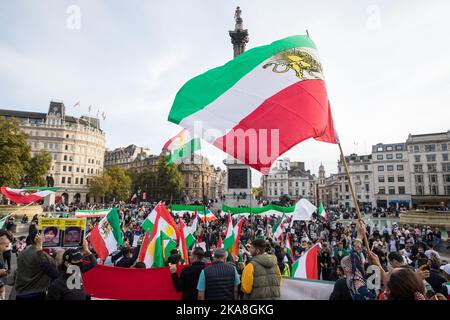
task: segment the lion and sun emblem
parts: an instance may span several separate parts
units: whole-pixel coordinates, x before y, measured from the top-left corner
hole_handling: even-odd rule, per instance
[[[303,80],[307,80],[306,74],[310,76],[313,79],[323,79],[322,66],[318,60],[309,52],[305,49],[294,48],[296,49],[289,49],[281,52],[272,57],[267,63],[263,65],[263,68],[266,69],[272,66],[272,71],[276,73],[285,73],[291,70],[295,71],[295,75],[299,78]]]
[[[103,223],[100,226],[100,231],[103,235],[107,237],[111,231],[111,226],[107,219],[104,219]]]

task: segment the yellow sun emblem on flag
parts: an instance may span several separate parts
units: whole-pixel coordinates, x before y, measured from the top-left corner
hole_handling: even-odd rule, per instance
[[[303,80],[307,80],[305,73],[314,79],[322,79],[322,67],[319,61],[309,52],[305,49],[300,49],[296,48],[283,51],[277,54],[270,59],[263,67],[265,69],[273,65],[272,71],[278,73],[285,73],[292,69],[295,73],[297,77]]]

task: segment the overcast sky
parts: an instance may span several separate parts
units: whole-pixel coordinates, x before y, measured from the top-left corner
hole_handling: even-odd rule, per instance
[[[134,144],[147,147],[158,154],[164,143],[181,129],[166,120],[176,93],[187,80],[211,68],[222,65],[232,58],[232,47],[228,33],[234,26],[234,11],[237,5],[241,6],[244,25],[249,30],[250,40],[246,48],[267,44],[287,36],[305,33],[306,28],[319,49],[335,122],[345,153],[370,153],[371,144],[404,142],[409,133],[415,134],[446,131],[450,128],[450,41],[450,1],[325,1],[201,0],[142,1],[104,0],[67,1],[63,0],[17,1],[0,0],[0,108],[46,112],[51,99],[63,100],[69,114],[79,116],[88,113],[88,106],[92,105],[92,116],[105,111],[107,119],[100,124],[106,133],[108,149]],[[316,174],[322,161],[328,174],[337,171],[336,164],[339,154],[337,146],[311,140],[299,144],[284,155],[294,160],[306,162],[306,167]],[[204,143],[202,153],[218,166],[225,157],[223,152]],[[254,172],[252,185],[258,185],[260,175]],[[79,100],[82,107],[72,107]]]

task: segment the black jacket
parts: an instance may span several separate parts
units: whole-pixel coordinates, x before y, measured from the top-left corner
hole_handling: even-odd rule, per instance
[[[346,282],[346,278],[342,278],[340,279],[339,279],[335,282],[333,291],[330,296],[329,300],[353,300]]]
[[[179,278],[177,273],[173,273],[171,276],[174,287],[177,292],[182,292],[182,300],[197,300],[198,295],[197,286],[201,271],[204,269],[205,265],[203,262],[193,262],[192,266],[184,268],[181,272]]]
[[[446,279],[442,277],[439,271],[431,269],[429,278],[425,279],[431,286],[436,293],[442,293],[442,283],[443,285],[446,281]]]

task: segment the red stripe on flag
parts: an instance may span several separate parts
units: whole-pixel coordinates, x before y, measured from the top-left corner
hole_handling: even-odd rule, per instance
[[[261,172],[267,174],[273,161],[297,144],[311,137],[324,142],[336,143],[334,126],[324,80],[306,80],[295,83],[269,98],[241,121],[233,129],[225,135],[216,139],[214,145],[239,160]],[[273,141],[279,145],[277,154],[276,149],[272,150],[272,138],[276,140],[276,136],[271,137],[271,129],[277,129],[279,133],[279,142]],[[247,129],[254,129],[256,134],[256,141],[245,136]],[[239,147],[237,142],[245,138],[245,145]]]
[[[92,245],[95,251],[100,259],[105,260],[109,255],[110,254],[105,244],[104,240],[100,234],[98,226],[98,222],[91,231],[90,240]]]
[[[306,278],[309,279],[314,279],[318,280],[319,279],[318,272],[318,245],[314,245],[307,253],[306,260]]]

